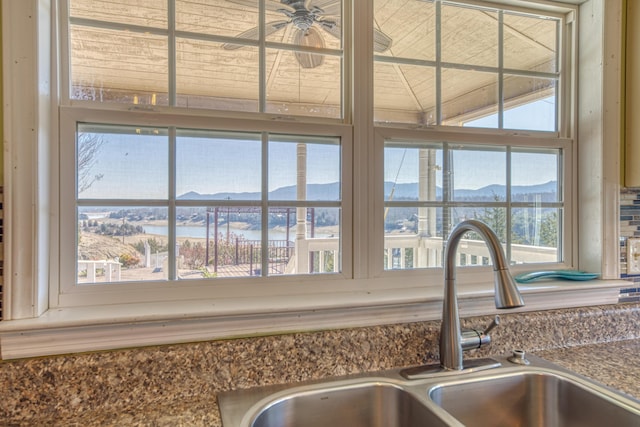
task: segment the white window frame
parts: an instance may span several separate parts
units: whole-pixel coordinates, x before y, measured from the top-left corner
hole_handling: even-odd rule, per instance
[[[57,306],[59,267],[55,254],[60,250],[61,240],[56,222],[60,207],[58,184],[59,159],[56,152],[58,130],[57,37],[50,37],[56,24],[55,0],[2,1],[5,161],[5,270],[4,319],[0,323],[0,346],[3,359],[43,355],[271,333],[404,322],[440,318],[442,272],[426,277],[421,271],[382,272],[382,252],[377,250],[382,240],[382,198],[377,177],[382,169],[381,148],[385,135],[401,135],[403,131],[374,129],[369,123],[373,122],[371,81],[372,35],[367,32],[374,13],[370,1],[357,15],[363,18],[354,21],[355,43],[352,72],[362,78],[353,82],[354,109],[346,114],[359,124],[352,127],[333,123],[334,134],[353,135],[353,158],[342,158],[353,163],[353,216],[364,220],[354,221],[351,277],[322,282],[322,292],[300,292],[299,280],[279,281],[255,297],[243,298],[234,291],[217,298],[126,304],[116,298],[74,308]],[[568,173],[582,184],[571,196],[571,206],[577,206],[571,248],[572,267],[600,272],[603,279],[596,283],[556,283],[522,287],[526,305],[521,311],[616,302],[622,282],[618,281],[618,241],[619,147],[606,146],[606,141],[620,141],[620,110],[616,108],[620,89],[619,57],[604,62],[604,52],[621,52],[616,18],[621,12],[621,1],[590,0],[582,6],[586,13],[579,14],[583,35],[592,35],[595,27],[603,29],[604,37],[576,37],[572,48],[595,55],[589,58],[584,55],[571,59],[583,78],[565,90],[580,91],[580,101],[574,95],[572,110],[578,113],[573,132],[579,130],[581,148]],[[492,286],[475,272],[458,274],[461,283],[461,315],[494,313]],[[292,133],[292,122],[274,122],[271,129]],[[565,6],[540,1],[535,6],[557,9]],[[369,212],[377,212],[371,221],[365,220]],[[371,141],[378,147],[377,151],[366,147]],[[318,129],[326,129],[327,123],[317,123]],[[526,2],[505,0],[510,5]],[[352,15],[347,7],[345,22]],[[603,67],[591,67],[603,61]]]
[[[418,141],[427,143],[431,141],[439,142],[444,141],[451,144],[466,144],[476,146],[488,145],[492,147],[545,148],[561,150],[563,158],[561,162],[569,167],[558,168],[558,180],[561,184],[561,193],[559,200],[562,204],[564,223],[571,224],[570,218],[574,218],[574,209],[572,188],[574,188],[572,167],[573,162],[573,138],[558,138],[554,132],[552,137],[541,132],[537,135],[522,135],[521,130],[517,135],[510,133],[487,131],[483,129],[476,129],[471,131],[466,129],[446,129],[442,128],[434,131],[429,130],[395,129],[387,127],[376,128],[378,144],[384,146],[385,141]],[[562,261],[557,263],[526,264],[518,266],[511,266],[511,271],[516,272],[534,269],[562,269],[573,268],[576,261],[573,244],[564,244],[564,242],[571,242],[576,231],[571,226],[561,227],[563,245],[559,249],[559,256]],[[376,263],[376,275],[391,276],[400,274],[397,270],[385,270],[383,265]],[[472,272],[468,269],[460,269],[463,278],[465,272],[471,275],[477,275],[480,267],[474,267]],[[430,273],[418,268],[407,274],[422,276]],[[383,179],[377,179],[376,183],[380,195],[384,190],[384,184]],[[375,253],[383,253],[384,247],[384,241],[379,241]],[[509,210],[514,207],[510,203],[505,205],[505,209]],[[419,202],[402,206],[417,206]],[[490,268],[484,268],[485,275]],[[384,223],[379,226],[384,230]],[[386,209],[384,204],[381,209]]]
[[[276,288],[282,288],[283,295],[296,294],[302,281],[325,292],[340,292],[352,276],[350,219],[352,215],[351,202],[351,174],[343,172],[340,180],[344,187],[340,208],[342,212],[341,237],[342,270],[334,274],[253,277],[249,280],[238,278],[222,278],[191,280],[174,280],[148,281],[135,283],[117,282],[106,284],[76,285],[77,275],[74,269],[66,269],[60,273],[60,279],[51,282],[58,286],[51,292],[50,307],[72,307],[102,304],[144,303],[168,301],[185,301],[201,299],[214,299],[237,298],[250,294],[255,298],[269,297]],[[164,126],[176,126],[180,128],[220,131],[267,132],[274,134],[303,135],[340,138],[342,165],[350,165],[352,161],[351,127],[343,124],[302,124],[291,122],[210,117],[199,114],[187,115],[132,111],[105,110],[80,107],[61,107],[60,122],[61,141],[75,141],[76,123],[113,124],[144,127],[156,125],[160,122]],[[61,192],[60,221],[60,235],[73,236],[77,232],[75,223],[76,209],[73,191]],[[69,145],[60,148],[60,181],[63,188],[75,188],[75,178],[74,147]],[[63,266],[75,266],[76,239],[60,239],[60,258],[51,260]]]

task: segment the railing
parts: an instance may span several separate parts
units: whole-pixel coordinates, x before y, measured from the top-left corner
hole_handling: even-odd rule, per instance
[[[267,256],[268,275],[324,273],[340,271],[340,242],[338,238],[307,238],[296,243],[285,240],[268,240]],[[385,235],[385,269],[404,269],[437,267],[441,266],[444,247],[443,239],[439,237],[422,237],[412,234]],[[234,265],[243,266],[249,275],[262,275],[262,248],[260,240],[250,240],[237,239],[211,264],[216,273],[219,267]],[[514,263],[534,262],[532,263],[557,262],[557,250],[553,248],[513,244],[511,248],[510,260]],[[458,248],[457,265],[487,265],[490,261],[490,254],[484,242],[478,240],[462,239]]]
[[[341,268],[340,263],[340,239],[333,237],[325,238],[309,238],[293,242],[285,240],[270,240],[266,251],[268,271],[267,275],[306,274],[339,272]],[[423,237],[413,234],[394,234],[385,236],[384,246],[385,252],[385,270],[442,267],[443,239],[438,237]],[[211,259],[208,268],[210,272],[219,273],[224,275],[257,276],[263,275],[262,246],[260,240],[250,240],[236,239],[225,246],[223,251],[221,247],[215,252],[217,256]],[[115,261],[103,260],[78,260],[78,277],[83,282],[96,282],[99,276],[100,281],[116,282],[121,280],[121,264]],[[510,258],[516,264],[525,262],[532,263],[557,262],[557,248],[512,244]],[[458,246],[457,265],[488,265],[490,257],[488,249],[482,241],[463,239]],[[155,271],[166,271],[167,253],[156,254]],[[152,267],[154,258],[150,257],[145,261],[146,267]],[[158,259],[162,254],[162,262]]]
[[[218,266],[233,265],[238,266],[243,265],[247,266],[250,275],[261,275],[262,265],[262,245],[260,240],[247,240],[236,238],[233,246],[231,252],[227,251],[224,255],[215,260],[213,266],[214,272],[217,272]],[[295,252],[294,243],[286,240],[268,240],[267,257],[269,270],[269,274],[284,274],[288,264]]]
[[[296,256],[295,263],[295,272],[300,274],[311,273],[319,273],[336,272],[340,271],[339,259],[340,243],[338,238],[309,238],[297,242],[296,253],[303,255],[301,256]]]
[[[443,238],[439,237],[421,237],[417,235],[386,235],[385,240],[385,269],[421,268],[442,266],[442,259],[444,248]],[[512,244],[510,258],[512,263],[518,264],[527,262],[529,263],[558,262],[557,248]],[[487,265],[490,261],[490,254],[485,242],[477,240],[462,239],[458,248],[457,265]]]
[[[121,265],[118,261],[112,260],[78,260],[77,264],[79,275],[84,275],[86,278],[86,282],[95,284],[98,271],[102,270],[104,277],[107,282],[117,281],[121,281]]]

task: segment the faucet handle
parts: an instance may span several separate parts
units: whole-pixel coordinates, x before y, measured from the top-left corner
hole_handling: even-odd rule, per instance
[[[490,331],[500,324],[500,319],[499,315],[496,315],[492,321],[483,332],[484,335],[488,335]]]
[[[499,315],[496,315],[492,321],[487,327],[484,331],[476,330],[475,329],[463,331],[461,335],[461,344],[463,351],[479,348],[485,345],[490,344],[492,338],[489,336],[489,332],[499,325],[500,321]]]

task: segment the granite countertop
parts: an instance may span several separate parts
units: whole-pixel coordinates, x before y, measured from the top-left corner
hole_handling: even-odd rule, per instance
[[[547,360],[572,371],[597,381],[605,385],[623,392],[640,401],[640,339],[589,345],[569,348],[562,348],[535,352],[535,354]]]
[[[640,339],[630,340],[532,352],[532,353],[567,369],[625,393],[636,399],[640,399],[640,363],[636,363],[640,352]],[[137,413],[104,414],[98,413],[89,413],[71,423],[67,422],[63,424],[80,426],[93,425],[123,425],[184,426],[221,426],[220,412],[215,397],[204,397],[200,400],[178,401],[169,406],[155,407],[141,407]]]
[[[0,361],[0,384],[10,385],[0,390],[0,424],[10,426],[35,425],[68,426],[221,426],[217,395],[226,391],[279,384],[291,384],[437,362],[439,320],[409,323],[214,341],[10,361]],[[640,400],[640,303],[631,303],[500,315],[502,327],[492,331],[492,345],[466,354],[471,358],[510,353],[512,349],[521,349]],[[493,315],[461,319],[464,328],[488,324]]]

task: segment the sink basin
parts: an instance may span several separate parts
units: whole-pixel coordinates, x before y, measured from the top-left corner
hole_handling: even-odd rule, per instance
[[[445,426],[538,427],[640,426],[640,402],[630,397],[534,356],[530,356],[531,365],[514,364],[506,357],[495,358],[490,365],[471,364],[468,371],[433,371],[432,367],[393,370],[291,385],[272,386],[222,393],[218,397],[224,427],[381,427]],[[480,370],[480,366],[492,368]]]
[[[347,384],[340,386],[295,392],[266,404],[248,424],[252,427],[272,427],[276,426],[299,427],[407,427],[430,426],[447,426],[422,403],[409,393],[396,385],[382,382],[366,382],[359,384]]]
[[[537,426],[578,427],[601,426],[640,426],[640,410],[611,397],[608,390],[595,384],[585,382],[578,378],[574,379],[549,372],[525,372],[520,373],[502,374],[466,381],[459,381],[434,387],[429,392],[429,397],[436,403],[464,425],[482,427],[512,426],[531,427]]]

